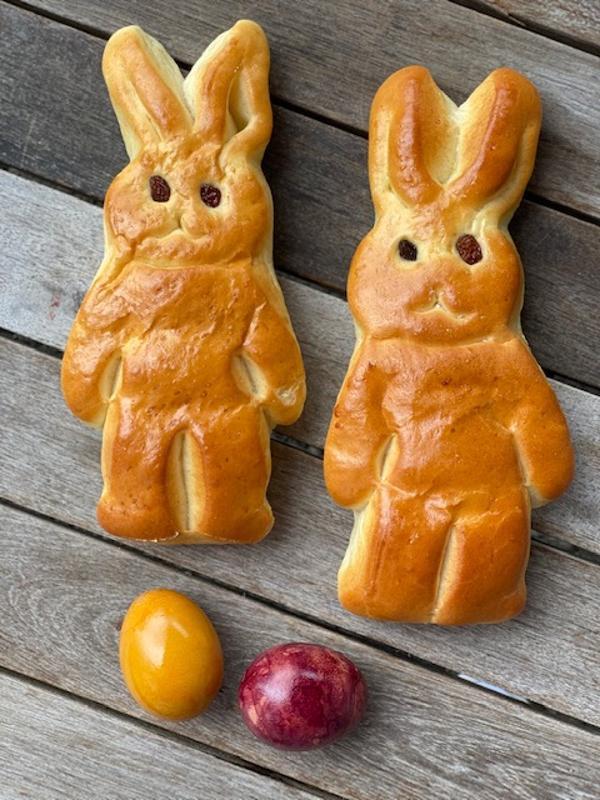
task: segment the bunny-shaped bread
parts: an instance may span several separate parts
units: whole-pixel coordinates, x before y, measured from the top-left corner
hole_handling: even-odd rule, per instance
[[[355,527],[338,576],[341,604],[354,613],[388,620],[455,624],[502,621],[520,612],[525,602],[524,575],[529,553],[530,507],[556,498],[568,485],[573,475],[573,457],[567,426],[555,397],[521,334],[519,318],[523,293],[522,266],[506,226],[521,197],[533,167],[541,119],[540,103],[536,90],[524,77],[508,69],[495,70],[459,109],[439,89],[426,69],[415,65],[394,73],[378,90],[370,114],[369,174],[377,221],[354,253],[347,293],[358,331],[356,348],[334,410],[325,448],[325,479],[334,501],[355,511]]]
[[[80,419],[103,428],[102,465],[104,488],[98,506],[98,520],[107,531],[118,536],[178,543],[257,541],[269,531],[273,518],[265,495],[270,473],[269,433],[274,424],[291,424],[301,414],[306,382],[300,353],[272,266],[272,201],[259,164],[271,133],[272,120],[268,89],[269,51],[262,28],[249,21],[241,21],[213,42],[183,81],[179,69],[160,44],[135,26],[121,29],[108,40],[103,61],[103,72],[131,161],[111,184],[105,199],[105,258],[73,324],[62,366],[62,388],[69,407]]]

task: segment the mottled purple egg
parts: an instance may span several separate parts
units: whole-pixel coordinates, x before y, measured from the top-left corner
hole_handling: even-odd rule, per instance
[[[363,715],[366,702],[366,685],[358,668],[342,654],[322,646],[305,643],[289,643],[276,646],[265,651],[255,659],[245,672],[239,687],[239,704],[245,723],[257,737],[277,747],[298,750],[314,748],[335,740],[356,725]]]

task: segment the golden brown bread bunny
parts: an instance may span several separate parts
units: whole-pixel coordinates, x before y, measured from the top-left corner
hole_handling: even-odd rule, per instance
[[[161,45],[136,27],[123,28],[109,39],[103,59],[104,74],[131,161],[111,184],[104,203],[106,256],[74,322],[63,361],[62,388],[71,411],[86,422],[104,427],[102,452],[103,492],[98,505],[99,523],[112,534],[139,539],[184,542],[253,542],[265,536],[272,524],[272,512],[264,496],[270,473],[269,433],[273,425],[294,423],[301,411],[306,393],[301,356],[272,266],[272,202],[259,162],[271,134],[272,119],[268,90],[269,51],[260,26],[243,20],[213,42],[185,79]]]
[[[502,621],[522,611],[526,596],[524,577],[529,552],[530,508],[556,498],[568,485],[573,475],[573,457],[567,426],[555,397],[521,333],[519,317],[523,293],[522,266],[506,227],[532,172],[541,119],[540,103],[536,90],[524,77],[508,69],[495,70],[458,109],[439,89],[426,69],[413,65],[394,74],[378,90],[371,111],[369,155],[370,182],[376,213],[375,225],[357,249],[350,269],[348,295],[357,330],[356,348],[334,410],[325,448],[325,478],[333,499],[355,511],[355,527],[339,575],[339,599],[347,609],[361,615],[398,621],[455,624]]]

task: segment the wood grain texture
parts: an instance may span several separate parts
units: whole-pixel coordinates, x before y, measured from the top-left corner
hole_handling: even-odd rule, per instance
[[[57,348],[63,348],[75,312],[95,272],[102,249],[102,223],[100,210],[78,199],[6,173],[0,173],[0,216],[6,220],[5,245],[0,257],[0,327]],[[284,292],[302,348],[307,369],[308,395],[304,414],[296,425],[283,431],[311,445],[322,447],[336,395],[343,379],[354,342],[352,322],[345,301],[282,276]],[[600,398],[560,383],[552,382],[570,422],[578,459],[576,480],[565,498],[535,512],[535,523],[539,531],[552,537],[600,553],[597,525],[600,501],[596,487],[600,473]],[[38,221],[35,227],[28,226],[31,219]],[[593,350],[596,341],[589,339],[589,346]]]
[[[593,790],[600,780],[600,765],[593,755],[598,744],[597,735],[543,716],[451,678],[424,669],[194,578],[187,576],[123,550],[14,511],[0,509],[1,529],[19,532],[7,539],[0,565],[4,636],[9,646],[0,651],[2,664],[135,717],[150,719],[128,696],[117,669],[117,638],[120,621],[132,597],[149,586],[169,586],[184,592],[200,603],[212,619],[222,639],[226,667],[223,687],[213,705],[202,716],[182,724],[151,719],[155,724],[296,779],[356,800],[395,800],[400,796],[428,800],[432,797],[490,800],[562,798],[592,800]],[[236,687],[246,664],[263,648],[286,640],[315,641],[346,653],[362,669],[370,691],[366,719],[351,736],[319,751],[286,754],[261,744],[244,727],[236,707]],[[148,757],[169,776],[175,746],[165,743],[165,756],[153,749],[153,735],[140,729],[135,754],[150,739]],[[65,715],[64,706],[80,709],[77,703],[60,699],[61,710],[51,715],[46,732],[56,728],[59,740],[72,714]],[[95,712],[87,733],[73,721],[72,734],[99,735],[106,724]],[[182,749],[182,768],[190,762],[202,766],[203,755]],[[115,765],[131,762],[127,737]],[[113,748],[99,753],[99,764],[108,764]],[[204,783],[191,780],[198,796],[205,797]],[[213,775],[209,769],[207,787]]]
[[[102,711],[7,674],[0,674],[0,690],[3,702],[2,739],[2,800],[21,800],[25,798],[52,800],[79,799],[90,796],[112,800],[155,800],[173,796],[179,800],[196,800],[200,796],[205,800],[308,800],[316,795],[223,761],[186,743],[139,726],[133,722]]]
[[[318,460],[277,445],[272,500],[280,521],[270,540],[254,550],[147,550],[157,561],[153,563],[133,552],[6,508],[0,512],[4,544],[0,568],[0,595],[3,599],[0,662],[134,716],[144,716],[125,693],[115,665],[118,624],[131,596],[152,584],[170,584],[198,598],[218,624],[230,660],[224,690],[207,716],[173,729],[189,738],[347,798],[455,797],[593,800],[599,782],[597,736],[514,705],[203,581],[201,574],[339,627],[501,687],[599,725],[597,644],[598,568],[544,547],[535,546],[529,575],[530,603],[526,614],[506,627],[449,631],[376,625],[344,615],[334,598],[334,575],[349,533],[349,516],[326,503]],[[6,711],[2,728],[2,796],[80,797],[90,792],[109,798],[159,797],[308,797],[313,795],[220,761],[188,744],[10,677],[0,676]],[[93,101],[100,77],[69,49],[69,29],[56,23],[52,42],[36,28],[10,37],[3,19],[0,58],[0,126],[11,132],[0,145],[9,165],[32,170],[66,186],[110,162],[76,156],[83,139],[103,152],[106,114]],[[363,163],[364,140],[282,109],[277,124],[289,134],[275,140],[268,165],[282,219],[276,251],[285,270],[335,286],[340,285],[349,258],[327,271],[343,250],[332,229],[350,252],[370,217]],[[0,438],[0,494],[96,532],[92,511],[98,489],[98,438],[66,418],[57,391],[56,360],[3,341],[0,389],[0,416],[9,422]],[[289,638],[317,639],[351,654],[364,670],[371,688],[371,704],[365,725],[351,738],[321,752],[300,756],[268,750],[246,734],[235,711],[235,687],[244,665],[262,647]],[[534,254],[537,239],[540,283],[534,296],[541,326],[537,354],[548,352],[548,368],[597,384],[595,299],[599,296],[585,265],[597,255],[597,228],[542,208],[551,217],[545,228],[535,215],[523,238]],[[66,231],[64,211],[44,218],[55,227],[42,235],[24,234],[23,218],[11,204],[9,221],[17,225],[0,265],[0,309],[10,329],[25,320],[49,340],[69,320],[68,305],[77,306],[82,292],[69,278],[80,273],[87,245]],[[315,405],[293,434],[318,444],[349,346],[344,305],[309,288],[284,281],[312,358],[310,377]],[[545,533],[594,549],[598,499],[588,485],[577,485],[565,504],[566,516],[537,517]],[[549,152],[575,153],[573,170],[561,163],[558,178],[567,178],[566,202],[594,213],[589,189],[594,186],[589,130],[577,141],[569,122]],[[585,478],[592,478],[598,398],[557,385],[564,405],[581,423]],[[316,45],[296,54],[301,66],[289,78],[322,68],[322,31],[311,32]],[[67,75],[75,92],[83,78],[85,107],[54,109],[69,93],[61,82]],[[384,25],[404,8],[387,3],[377,21]],[[565,329],[586,342],[560,352]],[[351,18],[373,12],[350,2],[339,5]],[[184,48],[198,34],[197,18],[181,36]],[[80,214],[93,242],[100,229],[89,215]],[[349,211],[347,198],[362,179],[361,200]],[[286,30],[283,38],[302,39],[307,10],[300,8],[301,36]],[[52,207],[58,193],[49,190],[36,208]],[[371,44],[368,36],[349,44],[362,54]],[[60,291],[54,293],[56,259],[61,264]],[[24,111],[38,90],[38,114]],[[115,159],[115,139],[107,136],[106,154]],[[151,13],[135,1],[124,13]],[[325,359],[317,337],[327,325]],[[581,92],[570,93],[571,107],[581,107]],[[262,5],[275,27],[274,2]],[[226,3],[209,14],[229,13],[236,3]],[[340,14],[319,6],[319,20]],[[565,245],[577,254],[561,265]],[[340,152],[357,155],[341,168]],[[89,195],[98,199],[98,184],[91,178]],[[173,10],[152,9],[155,21]],[[536,311],[527,309],[526,324],[533,326]],[[574,71],[562,68],[562,76],[569,85]],[[455,63],[456,87],[465,85]],[[14,252],[27,269],[18,273]],[[19,58],[26,72],[14,77]],[[547,196],[558,200],[551,179]],[[10,286],[23,282],[26,296]],[[99,4],[90,13],[111,13]],[[80,131],[77,144],[67,126]],[[433,50],[441,49],[433,30]],[[414,14],[417,2],[404,4]]]
[[[462,101],[495,67],[506,65],[525,73],[541,91],[545,116],[537,165],[531,189],[553,200],[598,215],[600,191],[597,131],[600,120],[600,85],[596,78],[598,66],[597,57],[444,0],[429,0],[425,7],[420,0],[389,0],[375,6],[356,0],[321,3],[310,2],[282,5],[279,0],[211,2],[207,0],[174,0],[161,9],[140,0],[113,0],[109,3],[98,3],[93,0],[34,0],[33,5],[95,28],[107,35],[120,26],[135,22],[160,39],[174,55],[189,65],[216,34],[243,16],[253,18],[263,26],[269,38],[273,56],[272,91],[276,96],[347,125],[366,131],[369,107],[375,90],[392,71],[415,62],[429,66],[440,86],[456,101]]]
[[[600,603],[600,568],[542,546],[534,546],[528,575],[529,597],[526,613],[508,624],[454,629],[378,623],[350,615],[341,609],[336,598],[336,575],[351,528],[351,514],[333,506],[325,492],[319,460],[291,448],[273,444],[273,475],[268,494],[277,520],[273,532],[261,543],[252,547],[164,547],[139,544],[137,548],[174,565],[220,581],[332,625],[413,654],[451,670],[493,683],[508,691],[594,723],[600,723],[600,698],[596,690],[600,677],[597,646],[600,629],[596,610]],[[0,441],[0,497],[71,524],[100,534],[93,510],[100,490],[98,432],[81,425],[68,414],[58,390],[58,360],[5,340],[0,342],[0,393],[5,434]]]
[[[481,5],[494,10],[507,18],[527,26],[532,26],[534,30],[546,31],[551,35],[567,36],[575,45],[579,44],[592,48],[596,51],[600,49],[600,9],[597,0],[553,0],[549,2],[545,0],[482,0]]]
[[[0,160],[101,200],[107,185],[127,160],[100,71],[102,41],[18,9],[0,5],[0,23],[5,31],[0,57]],[[365,140],[286,110],[276,109],[274,138],[266,156],[266,171],[274,193],[276,219],[274,248],[276,265],[303,278],[343,291],[353,250],[372,222],[373,213],[367,183]],[[600,365],[594,344],[600,337],[600,319],[594,310],[600,294],[600,273],[591,267],[600,248],[600,227],[527,201],[514,219],[512,230],[526,269],[526,303],[523,316],[525,333],[544,368],[600,387]],[[43,225],[51,223],[38,207]]]

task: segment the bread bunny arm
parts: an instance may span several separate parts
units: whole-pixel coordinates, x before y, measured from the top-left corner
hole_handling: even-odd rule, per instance
[[[555,396],[545,377],[528,353],[520,366],[518,379],[527,389],[513,413],[511,426],[518,450],[526,483],[529,490],[533,506],[539,506],[556,498],[565,491],[572,479],[574,471],[574,456],[566,421]]]
[[[61,369],[61,385],[66,402],[73,414],[92,425],[102,425],[107,405],[118,376],[119,354],[128,317],[126,310],[122,308],[118,296],[109,294],[100,283],[94,285],[84,300],[75,321],[66,346]]]
[[[380,463],[383,450],[390,439],[390,432],[385,422],[382,410],[382,377],[377,368],[369,363],[365,365],[359,361],[351,371],[343,386],[335,406],[325,446],[324,465],[325,480],[328,490],[335,502],[346,507],[358,507],[366,502],[380,474]]]
[[[304,403],[306,391],[303,365],[299,346],[288,321],[269,303],[266,301],[256,309],[242,348],[247,370],[254,379],[255,389],[263,398],[263,404],[274,424],[292,424],[300,414]]]

